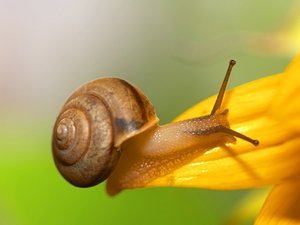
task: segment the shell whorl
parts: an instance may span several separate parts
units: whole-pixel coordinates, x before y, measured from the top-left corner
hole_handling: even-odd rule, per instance
[[[106,179],[113,169],[121,153],[121,146],[124,141],[158,123],[154,108],[147,98],[139,89],[123,80],[116,78],[102,78],[88,83],[82,86],[69,97],[58,116],[53,131],[52,147],[54,160],[59,171],[69,182],[77,186],[84,187],[96,185]]]

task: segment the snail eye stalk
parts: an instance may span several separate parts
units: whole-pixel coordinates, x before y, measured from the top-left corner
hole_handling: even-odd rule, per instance
[[[217,99],[212,110],[210,115],[214,115],[216,112],[221,106],[225,91],[226,91],[226,89],[233,66],[237,63],[236,62],[235,60],[230,60],[229,65],[222,84],[218,94]]]
[[[216,101],[212,110],[210,116],[215,115],[218,109],[220,109],[222,102],[231,73],[231,72],[233,68],[235,64],[236,66],[236,61],[234,60],[230,60],[229,63],[228,68],[223,81],[217,97]],[[257,140],[251,139],[251,138],[246,136],[227,127],[221,125],[216,128],[219,132],[223,132],[235,137],[239,138],[251,143],[255,146],[259,145],[259,141]],[[225,114],[228,113],[229,110],[227,109],[221,114]]]

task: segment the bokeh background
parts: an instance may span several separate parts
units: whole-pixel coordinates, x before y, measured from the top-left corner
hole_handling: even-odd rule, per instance
[[[92,188],[84,189],[75,188],[62,179],[56,169],[52,160],[50,143],[53,123],[60,108],[70,93],[81,84],[92,79],[108,76],[117,76],[136,84],[152,100],[162,124],[167,123],[186,109],[205,98],[216,93],[223,78],[229,59],[236,59],[238,63],[231,78],[229,87],[233,87],[258,78],[281,72],[292,58],[300,49],[300,18],[299,1],[291,0],[282,1],[236,0],[221,1],[211,0],[168,1],[100,0],[42,0],[0,0],[0,206],[0,224],[10,225],[105,224],[201,224],[210,225],[219,224],[230,215],[238,203],[249,191],[220,191],[196,189],[158,188],[125,191],[113,198],[108,197],[104,190],[104,184]]]

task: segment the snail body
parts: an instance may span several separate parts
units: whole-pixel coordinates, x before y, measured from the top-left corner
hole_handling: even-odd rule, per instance
[[[115,168],[121,154],[124,150],[129,154],[131,148],[139,148],[141,153],[146,157],[158,160],[181,152],[187,149],[192,149],[198,146],[215,144],[221,136],[234,137],[239,137],[257,146],[258,141],[245,136],[229,128],[229,124],[226,118],[227,110],[223,112],[219,110],[231,70],[235,63],[232,59],[229,66],[215,105],[210,115],[200,117],[160,126],[153,106],[146,96],[135,86],[118,78],[103,78],[92,81],[82,86],[68,98],[57,118],[53,131],[52,147],[55,164],[64,178],[76,186],[83,187],[93,186],[105,180]]]

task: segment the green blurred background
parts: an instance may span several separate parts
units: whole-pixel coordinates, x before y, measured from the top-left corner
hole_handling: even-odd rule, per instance
[[[104,184],[88,189],[81,189],[73,187],[62,178],[57,171],[52,160],[50,144],[53,122],[64,101],[73,90],[83,83],[96,78],[107,76],[117,76],[136,84],[152,100],[162,124],[167,123],[189,107],[209,96],[216,93],[223,78],[229,59],[233,58],[238,61],[230,81],[229,87],[233,87],[264,76],[281,72],[300,48],[290,48],[285,45],[291,45],[285,31],[296,29],[294,23],[299,7],[299,1],[262,1],[254,0],[203,1],[197,0],[181,1],[85,0],[48,0],[42,1],[0,0],[0,151],[0,224],[10,225],[103,224],[219,224],[226,219],[240,199],[249,192],[245,191],[218,191],[197,189],[157,188],[126,191],[113,198],[107,196],[104,189]]]

